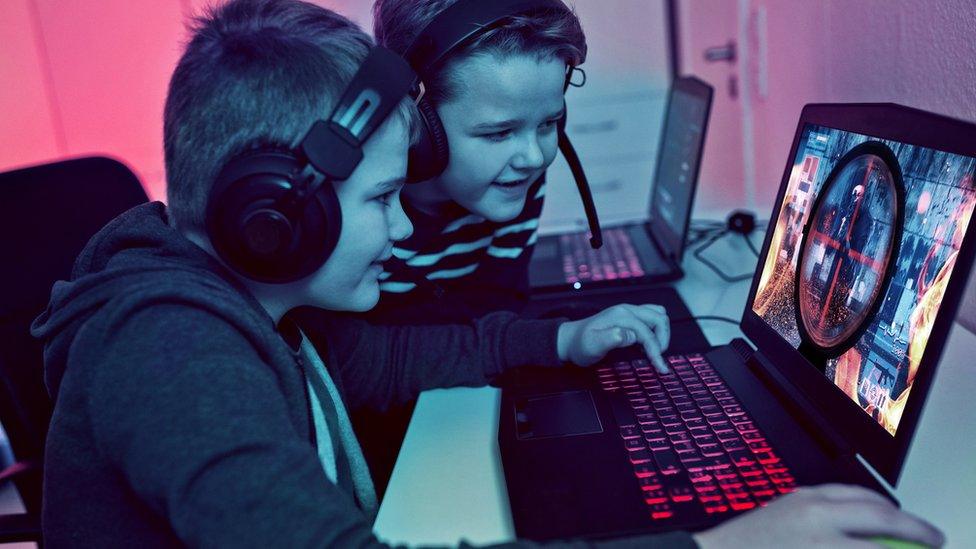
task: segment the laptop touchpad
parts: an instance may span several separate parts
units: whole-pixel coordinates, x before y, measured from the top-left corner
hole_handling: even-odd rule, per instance
[[[600,433],[603,429],[590,391],[578,390],[565,392],[529,396],[516,399],[515,410],[518,440],[523,440],[543,438],[573,436]]]

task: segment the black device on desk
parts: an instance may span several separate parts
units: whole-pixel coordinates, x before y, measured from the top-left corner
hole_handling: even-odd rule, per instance
[[[539,237],[530,265],[530,283],[534,292],[584,291],[588,289],[626,284],[643,284],[678,279],[682,274],[680,267],[695,192],[713,92],[709,85],[693,77],[681,77],[672,83],[667,106],[650,201],[647,222],[603,229],[603,247],[592,249],[585,231]]]
[[[499,443],[516,532],[521,537],[544,539],[684,529],[704,529],[802,486],[837,481],[866,485],[893,499],[870,471],[896,485],[976,253],[970,222],[976,202],[976,125],[891,104],[809,105],[803,109],[740,326],[756,348],[740,338],[722,347],[667,357],[672,373],[659,376],[645,359],[611,361],[592,368],[554,372],[504,387],[500,414]]]

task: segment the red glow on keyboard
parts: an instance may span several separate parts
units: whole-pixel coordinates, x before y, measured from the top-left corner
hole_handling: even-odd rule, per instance
[[[774,451],[764,435],[705,357],[697,355],[667,357],[672,371],[667,374],[658,374],[645,359],[598,367],[596,373],[604,391],[625,397],[634,420],[623,421],[618,416],[618,426],[638,483],[653,520],[670,519],[683,509],[696,509],[707,514],[742,512],[765,505],[777,496],[795,491],[797,484],[788,467]]]
[[[578,283],[593,282],[641,277],[645,275],[636,251],[625,229],[618,228],[603,230],[603,247],[594,250],[589,243],[590,234],[584,232],[560,235],[560,244],[563,250],[569,250],[563,256],[563,269],[566,282],[575,286]]]

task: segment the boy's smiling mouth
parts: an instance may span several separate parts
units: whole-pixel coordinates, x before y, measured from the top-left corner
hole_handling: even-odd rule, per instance
[[[509,181],[505,182],[497,181],[492,182],[492,186],[493,185],[503,188],[513,188],[521,186],[526,184],[529,182],[529,178],[517,179],[519,180]]]

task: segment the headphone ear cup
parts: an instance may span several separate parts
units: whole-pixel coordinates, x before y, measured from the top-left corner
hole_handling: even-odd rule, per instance
[[[428,180],[438,176],[446,169],[449,159],[449,146],[446,133],[434,106],[426,99],[422,99],[417,105],[421,120],[420,136],[415,145],[411,146],[408,156],[407,183],[414,183]]]
[[[298,217],[279,210],[279,200],[294,189],[293,177],[301,171],[302,163],[290,152],[266,149],[244,154],[229,162],[220,173],[208,198],[206,226],[211,243],[222,260],[240,274],[261,282],[282,283],[299,279],[312,273],[322,265],[336,245],[341,227],[341,215],[334,189],[328,182],[322,185],[313,200],[308,200],[303,211]]]

